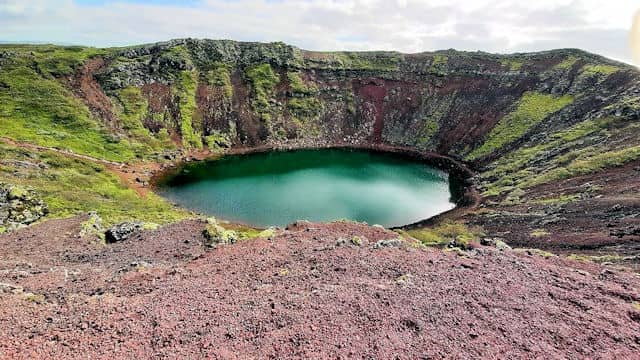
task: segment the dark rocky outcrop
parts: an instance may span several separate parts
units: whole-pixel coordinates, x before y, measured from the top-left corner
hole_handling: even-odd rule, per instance
[[[108,229],[105,233],[105,239],[107,243],[113,243],[123,241],[127,239],[134,234],[144,229],[144,223],[140,222],[123,222],[112,227]]]

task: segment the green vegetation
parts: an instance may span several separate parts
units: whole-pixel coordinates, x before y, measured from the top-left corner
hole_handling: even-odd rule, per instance
[[[399,64],[402,59],[402,55],[394,52],[316,52],[314,53],[309,53],[306,60],[307,64],[310,68],[335,69],[356,70],[363,71],[367,70],[372,71],[399,71]]]
[[[209,86],[213,86],[222,87],[224,96],[228,99],[231,99],[233,96],[233,87],[231,83],[230,69],[227,65],[219,62],[216,62],[213,67],[213,69],[206,72],[205,77],[206,82]]]
[[[467,159],[472,160],[485,156],[516,140],[521,137],[532,127],[538,124],[548,116],[553,113],[572,103],[574,98],[569,95],[565,95],[561,97],[555,97],[552,95],[530,92],[526,92],[519,101],[515,110],[501,119],[488,136],[487,140],[478,148],[467,155]]]
[[[587,76],[603,76],[605,77],[614,73],[620,70],[620,68],[613,66],[600,64],[596,65],[592,64],[589,64],[582,67],[582,75]]]
[[[289,85],[294,97],[314,95],[317,94],[318,90],[317,86],[314,84],[308,84],[303,81],[299,73],[295,72],[288,72],[287,77]]]
[[[306,97],[304,98],[293,98],[288,101],[287,107],[293,115],[297,118],[311,118],[315,117],[319,114],[322,109],[322,104],[320,100],[314,97]]]
[[[269,64],[263,64],[247,68],[246,75],[252,86],[252,96],[253,94],[252,106],[255,112],[263,121],[271,121],[271,109],[269,101],[272,97],[275,86],[280,82],[280,78],[273,70]]]
[[[555,66],[556,69],[560,69],[565,70],[573,67],[574,65],[578,60],[575,56],[571,55],[569,56],[568,56],[561,62],[556,65]]]
[[[433,60],[431,65],[432,67],[436,67],[440,65],[446,65],[448,62],[448,56],[440,54],[434,54],[433,56]]]
[[[204,141],[208,148],[213,152],[220,152],[223,148],[227,148],[231,146],[232,141],[229,136],[229,135],[216,130],[215,129],[213,133],[204,137]]]
[[[518,60],[510,58],[505,58],[500,61],[500,62],[502,66],[509,68],[510,71],[520,71],[525,62]]]
[[[50,212],[47,218],[61,218],[75,215],[80,212],[96,211],[103,220],[103,225],[107,226],[122,221],[134,219],[159,223],[173,222],[191,216],[188,212],[174,208],[166,201],[152,193],[142,197],[122,183],[118,177],[110,172],[102,165],[84,160],[70,158],[53,152],[33,152],[0,143],[0,181],[33,187],[38,195],[46,202]],[[17,160],[35,165],[28,167],[13,165]]]
[[[473,241],[478,241],[481,234],[477,229],[471,229],[461,222],[445,222],[432,227],[404,231],[404,233],[420,241],[427,246],[433,246],[440,247],[445,246],[454,241],[457,243],[466,245]]]
[[[560,167],[539,175],[522,184],[527,187],[558,180],[565,179],[571,177],[592,173],[611,167],[619,166],[629,162],[640,158],[640,145],[601,153],[590,154],[584,157],[579,157],[564,167]]]
[[[88,108],[79,100],[72,93],[57,76],[68,75],[84,61],[105,51],[89,48],[42,46],[0,46],[0,51],[8,51],[13,54],[8,58],[4,59],[0,73],[0,136],[44,146],[70,150],[78,153],[115,161],[124,161],[144,156],[148,148],[133,139],[123,139],[114,135],[92,116]]]
[[[585,121],[553,134],[549,135],[547,139],[534,146],[520,148],[504,156],[496,161],[494,168],[482,174],[484,179],[491,179],[490,183],[486,185],[484,195],[489,196],[499,195],[503,193],[573,176],[594,172],[609,167],[622,165],[639,157],[637,147],[610,149],[610,145],[620,143],[621,139],[628,141],[635,141],[640,125],[634,122],[627,122],[617,118],[610,117]],[[580,194],[572,194],[549,199],[533,200],[541,204],[560,204],[580,199]],[[547,166],[540,171],[529,167],[541,158],[545,158]],[[602,142],[602,138],[619,139],[615,141]],[[544,157],[551,152],[557,155],[550,159]],[[593,186],[584,191],[588,192],[594,191]]]
[[[196,105],[195,99],[197,87],[197,73],[194,71],[182,71],[180,74],[180,78],[177,84],[177,92],[179,97],[180,113],[180,130],[182,137],[183,146],[187,148],[202,148],[202,142],[201,135],[193,129],[194,118],[196,115],[197,106]]]
[[[549,235],[551,234],[547,231],[543,229],[534,229],[529,235],[532,237],[538,238],[539,237],[544,237]]]
[[[315,96],[318,92],[318,88],[313,84],[306,84],[297,72],[288,72],[287,77],[293,98],[289,99],[287,103],[287,109],[292,116],[292,121],[298,125],[299,135],[303,137],[309,135],[313,136],[319,134],[320,130],[316,122],[323,109],[323,103]]]
[[[233,230],[226,230],[223,226],[219,225],[214,217],[212,217],[207,219],[207,226],[203,231],[203,235],[206,239],[205,245],[213,248],[220,244],[226,245],[236,243],[238,239],[238,234]]]
[[[557,197],[538,199],[534,199],[530,202],[534,204],[547,205],[561,205],[580,200],[580,195],[576,194],[571,194],[569,195],[561,195]]]
[[[140,89],[136,87],[131,86],[122,89],[117,92],[117,98],[122,106],[118,113],[118,117],[122,124],[123,129],[129,133],[131,137],[146,146],[145,152],[150,153],[154,151],[160,151],[167,148],[172,149],[176,147],[170,140],[166,129],[163,127],[164,133],[159,133],[155,136],[147,129],[142,125],[146,118],[151,118],[155,123],[164,124],[164,119],[162,114],[153,114],[148,111],[148,104]]]

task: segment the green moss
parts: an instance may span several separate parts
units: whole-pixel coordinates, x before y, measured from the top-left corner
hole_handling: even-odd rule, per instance
[[[565,70],[573,67],[574,65],[578,60],[578,58],[572,55],[565,57],[565,59],[561,62],[554,66],[557,69]]]
[[[435,67],[441,65],[446,65],[448,62],[448,56],[440,54],[434,54],[433,56],[432,67]]]
[[[127,131],[130,136],[141,144],[144,144],[146,153],[163,150],[168,148],[172,149],[176,147],[170,140],[166,128],[162,128],[165,133],[154,136],[143,124],[145,119],[152,116],[148,111],[148,103],[146,99],[139,88],[131,86],[118,90],[116,96],[121,105],[121,109],[118,109],[117,113],[122,125],[123,130]]]
[[[269,102],[272,97],[275,86],[280,82],[280,78],[273,70],[269,64],[261,64],[256,66],[251,67],[246,70],[246,75],[251,85],[252,91],[252,106],[255,113],[262,119],[266,121],[271,120],[271,107]]]
[[[204,139],[205,143],[209,149],[213,152],[219,152],[223,151],[223,148],[228,148],[231,146],[232,142],[228,134],[225,134],[219,131],[215,130],[212,134],[205,136]]]
[[[312,97],[307,97],[303,98],[293,98],[288,101],[287,107],[291,113],[295,116],[299,118],[311,118],[317,116],[321,112],[322,108],[322,104],[318,98]]]
[[[23,296],[24,300],[38,304],[44,304],[46,301],[45,296],[41,294],[28,293],[24,293]]]
[[[489,185],[484,193],[485,196],[494,196],[510,190],[515,185],[520,186],[524,182],[541,175],[539,171],[528,170],[528,166],[539,157],[552,150],[561,153],[561,149],[569,149],[566,153],[550,161],[553,164],[569,159],[573,160],[585,150],[579,150],[578,142],[583,142],[584,137],[598,134],[617,124],[616,118],[604,118],[585,121],[571,127],[550,135],[547,140],[534,146],[526,147],[521,147],[496,161],[495,168],[482,174],[483,178],[497,178]],[[550,204],[555,200],[550,199]],[[569,199],[557,199],[563,201]]]
[[[530,202],[534,204],[545,205],[563,205],[569,203],[574,202],[580,199],[580,195],[574,194],[569,195],[561,195],[557,197],[538,199],[534,199]]]
[[[620,70],[620,68],[613,66],[609,65],[597,64],[599,65],[591,64],[583,66],[581,73],[585,76],[608,76]]]
[[[213,65],[213,69],[206,72],[205,77],[206,82],[209,86],[213,86],[222,87],[224,96],[228,99],[231,99],[233,96],[233,87],[231,83],[230,69],[228,65],[218,62]]]
[[[428,144],[432,139],[434,135],[438,132],[439,128],[439,123],[433,119],[429,118],[425,120],[422,134],[419,138],[418,140],[419,144]]]
[[[152,193],[142,197],[122,183],[120,179],[101,165],[84,160],[68,158],[53,152],[34,152],[0,144],[0,163],[9,164],[11,160],[27,161],[41,164],[46,168],[21,168],[8,165],[0,166],[0,182],[17,183],[34,188],[49,207],[49,218],[62,218],[92,211],[96,211],[105,226],[132,219],[162,223],[172,222],[191,216],[188,212],[175,208],[165,200]]]
[[[306,96],[313,95],[317,94],[318,90],[317,86],[314,84],[308,84],[303,81],[298,72],[287,72],[287,77],[291,91],[294,97]]]
[[[398,71],[402,56],[401,54],[392,52],[316,52],[318,53],[308,54],[306,60],[308,68],[337,69],[365,71]]]
[[[487,155],[516,140],[521,137],[532,127],[538,124],[548,116],[573,102],[573,97],[569,95],[558,97],[552,95],[530,92],[526,92],[519,101],[515,110],[501,119],[489,134],[487,140],[478,148],[466,156],[469,161]]]
[[[459,222],[445,222],[433,227],[409,230],[405,231],[404,233],[420,241],[427,246],[445,246],[454,240],[457,242],[465,245],[471,242],[479,239],[480,233],[479,231],[467,227],[466,224]]]
[[[544,237],[549,235],[551,234],[547,231],[543,229],[534,229],[529,235],[532,237],[538,238],[539,237]]]
[[[627,148],[599,153],[583,158],[579,158],[573,161],[565,167],[557,168],[536,177],[523,184],[528,187],[557,180],[565,179],[571,177],[597,172],[607,168],[619,166],[629,162],[640,158],[640,145]]]
[[[505,58],[500,61],[500,62],[502,66],[509,68],[510,71],[520,71],[522,67],[524,64],[522,61],[510,58]]]
[[[202,148],[202,143],[201,134],[194,130],[193,125],[195,119],[197,107],[196,104],[195,99],[197,87],[197,73],[194,71],[182,71],[177,85],[177,93],[179,98],[180,112],[180,134],[181,132],[183,146],[187,148]]]

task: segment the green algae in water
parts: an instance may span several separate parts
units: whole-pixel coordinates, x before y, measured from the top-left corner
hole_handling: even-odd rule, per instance
[[[416,222],[454,208],[447,173],[422,163],[394,155],[351,150],[325,149],[229,156],[217,160],[188,164],[175,175],[165,180],[160,188],[160,193],[182,206],[207,214],[233,221],[237,221],[257,226],[285,225],[299,219],[314,221],[327,221],[347,219],[389,226],[398,226]]]

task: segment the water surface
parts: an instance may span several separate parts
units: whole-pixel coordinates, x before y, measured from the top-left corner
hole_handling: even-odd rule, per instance
[[[272,225],[283,226],[296,220],[325,221],[348,219],[389,226],[397,226],[417,222],[453,208],[447,173],[422,163],[394,155],[352,150],[326,149],[265,153],[224,157],[218,160],[187,164],[175,175],[165,180],[159,189],[161,194],[184,207],[225,219],[264,227]]]

